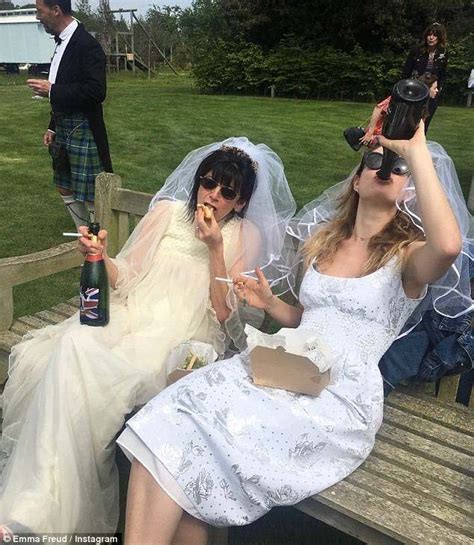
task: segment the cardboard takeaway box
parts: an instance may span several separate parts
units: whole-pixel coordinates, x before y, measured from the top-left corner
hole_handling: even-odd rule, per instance
[[[178,368],[169,373],[167,377],[167,386],[171,385],[172,384],[187,375],[193,372],[193,369],[184,369]]]
[[[328,384],[330,380],[330,370],[321,373],[318,368],[311,360],[306,357],[288,352],[281,346],[273,348],[256,345],[250,352],[251,371],[254,383],[258,385],[287,390],[292,392],[318,396],[321,392]]]

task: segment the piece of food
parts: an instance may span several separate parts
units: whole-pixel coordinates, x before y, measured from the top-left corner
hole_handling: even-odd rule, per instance
[[[210,220],[208,219],[212,219],[213,212],[212,211],[210,208],[203,204],[198,204],[197,207],[202,209],[204,214],[204,218]]]
[[[190,352],[181,367],[183,369],[189,370],[193,369],[197,369],[206,365],[206,361],[204,357],[200,357]]]

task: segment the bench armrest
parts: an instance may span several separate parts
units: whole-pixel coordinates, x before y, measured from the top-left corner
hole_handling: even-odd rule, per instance
[[[64,243],[55,247],[25,255],[5,258],[0,259],[0,330],[9,328],[12,322],[13,316],[13,287],[37,279],[79,266],[83,262],[83,258],[77,250],[77,241]]]

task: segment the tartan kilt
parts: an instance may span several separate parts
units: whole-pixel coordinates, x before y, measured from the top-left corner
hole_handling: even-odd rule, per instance
[[[56,122],[56,133],[55,140],[60,144],[64,144],[69,158],[70,168],[70,173],[53,171],[53,180],[55,185],[72,191],[77,201],[94,201],[95,185],[95,178],[103,169],[96,144],[87,118],[80,114],[66,117],[57,117]]]

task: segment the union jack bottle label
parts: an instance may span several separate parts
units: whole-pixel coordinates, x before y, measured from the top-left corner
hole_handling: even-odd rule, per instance
[[[80,292],[80,317],[84,319],[93,320],[98,320],[100,317],[99,303],[100,299],[100,288],[93,288],[81,287]]]

